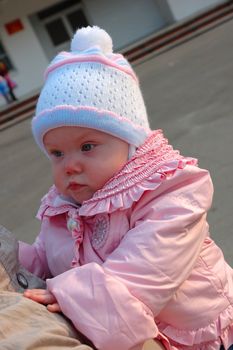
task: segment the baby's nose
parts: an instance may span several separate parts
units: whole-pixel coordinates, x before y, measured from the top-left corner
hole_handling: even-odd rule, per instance
[[[82,172],[82,167],[81,162],[78,156],[76,155],[70,155],[72,156],[68,156],[65,161],[65,170],[66,174],[71,175],[69,174],[80,173]]]

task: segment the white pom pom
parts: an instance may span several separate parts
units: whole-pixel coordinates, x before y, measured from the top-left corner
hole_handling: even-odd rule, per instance
[[[101,50],[104,54],[107,54],[112,53],[112,40],[108,33],[104,30],[96,26],[91,27],[89,26],[77,30],[71,42],[71,51],[84,51],[90,48],[95,46],[99,46]]]

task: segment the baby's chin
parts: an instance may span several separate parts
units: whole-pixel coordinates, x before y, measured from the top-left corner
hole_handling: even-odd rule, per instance
[[[72,201],[76,203],[77,204],[81,205],[85,202],[91,199],[91,197],[92,199],[95,192],[89,191],[83,191],[83,193],[79,193],[79,194],[74,193],[70,195]]]
[[[59,190],[59,187],[57,187],[58,191],[59,191],[61,196],[71,202],[78,205],[82,205],[85,202],[93,198],[94,195],[98,190],[90,188],[90,187],[86,185],[77,186],[73,185],[75,186],[71,186],[68,188],[63,188]]]

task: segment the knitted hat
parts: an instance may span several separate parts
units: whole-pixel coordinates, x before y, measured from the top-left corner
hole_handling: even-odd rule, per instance
[[[44,151],[43,138],[48,130],[63,126],[77,126],[95,129],[115,136],[136,147],[142,144],[150,131],[146,110],[139,86],[138,80],[132,68],[126,59],[120,54],[113,54],[112,49],[112,39],[104,30],[95,26],[78,29],[71,43],[71,52],[61,52],[52,60],[45,73],[46,80],[38,101],[35,115],[32,121],[32,130],[35,139],[40,148]]]

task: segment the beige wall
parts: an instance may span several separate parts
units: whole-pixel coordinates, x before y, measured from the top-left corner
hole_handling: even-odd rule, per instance
[[[0,0],[0,23],[2,24],[9,21],[14,20],[16,17],[19,18],[23,17],[40,10],[57,2],[59,1],[55,0]]]

